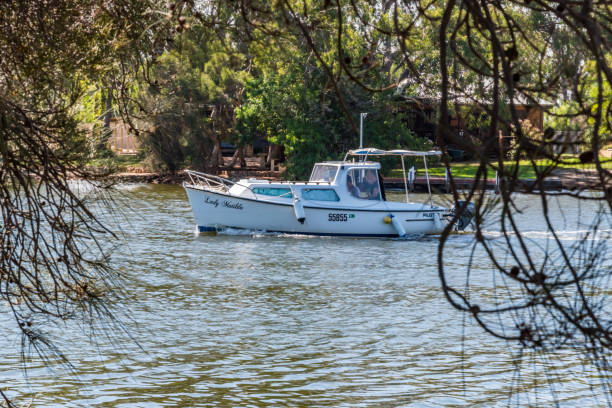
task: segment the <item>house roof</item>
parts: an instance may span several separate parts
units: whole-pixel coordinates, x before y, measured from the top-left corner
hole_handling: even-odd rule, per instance
[[[459,92],[455,91],[449,91],[448,99],[451,103],[455,103],[461,105],[474,105],[489,106],[493,105],[492,92],[493,94],[493,82],[489,77],[481,83],[474,84]],[[421,103],[431,105],[438,105],[441,99],[441,92],[437,87],[433,87],[422,84],[417,85],[412,94],[406,94],[407,87],[399,85],[396,95],[399,97],[415,103]],[[527,93],[517,91],[512,99],[514,105],[530,106],[551,107],[555,105],[551,102],[539,96],[535,96]],[[501,98],[506,104],[510,104],[510,100],[506,94]]]

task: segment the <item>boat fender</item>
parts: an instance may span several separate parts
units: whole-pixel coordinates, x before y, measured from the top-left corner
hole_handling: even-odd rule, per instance
[[[388,215],[383,218],[383,222],[386,224],[390,224],[392,222],[392,218]]]
[[[434,213],[434,215],[433,219],[435,228],[437,231],[441,231],[443,228],[442,229],[442,224],[439,213]]]
[[[294,195],[294,200],[293,204],[294,208],[294,212],[297,220],[302,225],[305,221],[305,213],[302,202],[298,197]]]
[[[406,232],[404,228],[401,224],[401,222],[398,217],[395,216],[391,214],[390,216],[392,224],[398,234],[399,237],[403,237],[406,236]]]

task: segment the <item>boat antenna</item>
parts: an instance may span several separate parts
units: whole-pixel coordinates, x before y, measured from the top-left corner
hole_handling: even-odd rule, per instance
[[[359,147],[360,149],[363,148],[363,121],[365,117],[366,117],[368,113],[361,113],[360,116],[360,140]]]

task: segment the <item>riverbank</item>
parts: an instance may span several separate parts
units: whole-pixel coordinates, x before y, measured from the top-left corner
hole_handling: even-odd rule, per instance
[[[542,185],[545,191],[601,189],[601,183],[595,171],[589,170],[563,168],[553,171],[552,176],[543,180]],[[143,183],[179,185],[188,180],[187,174],[183,171],[171,174],[148,172],[131,172],[115,173],[109,177],[119,183]],[[281,171],[275,171],[263,170],[257,167],[247,167],[243,168],[231,168],[209,169],[203,171],[222,177],[235,180],[243,178],[254,178],[270,180],[284,180]],[[450,192],[450,183],[443,177],[430,177],[430,183],[434,192]],[[404,189],[404,179],[396,177],[384,177],[384,185],[386,189]],[[534,179],[521,179],[518,187],[519,191],[526,192],[542,189],[536,184]],[[461,190],[471,189],[475,183],[474,178],[456,177],[454,181],[457,188]],[[427,191],[426,177],[416,176],[412,190],[417,191]],[[482,187],[489,190],[497,190],[497,183],[495,177],[480,181]],[[608,177],[607,184],[608,188],[612,187],[612,177]]]
[[[580,164],[577,158],[566,157],[563,165],[558,167],[539,185],[535,185],[535,173],[531,164],[525,161],[520,161],[518,172],[520,180],[517,190],[524,192],[543,189],[548,191],[569,190],[601,189],[601,183],[592,164]],[[110,176],[115,181],[121,183],[180,184],[189,179],[184,171],[180,171],[173,174],[168,173],[148,172],[139,167],[137,161],[123,160],[120,167],[122,170]],[[255,178],[269,180],[284,180],[282,169],[273,171],[268,168],[261,168],[258,158],[246,158],[246,167],[229,167],[231,157],[224,157],[224,166],[217,168],[202,169],[203,172],[234,180],[245,178]],[[475,183],[474,177],[480,164],[468,162],[462,162],[451,165],[456,188],[460,190],[467,190],[472,188]],[[438,166],[429,169],[429,179],[433,192],[448,192],[451,188],[449,181],[445,176],[445,167]],[[404,189],[404,184],[401,169],[391,170],[388,177],[384,177],[384,184],[386,189]],[[427,181],[423,168],[418,168],[414,183],[410,188],[415,191],[427,191]],[[489,190],[498,189],[495,173],[490,171],[486,180],[481,179],[478,186]],[[604,167],[612,170],[612,162],[604,156]],[[542,160],[537,164],[545,168],[551,163]],[[612,175],[605,183],[608,188],[612,187]],[[573,168],[568,164],[573,161],[577,161]],[[508,162],[508,167],[514,163]]]
[[[121,183],[140,183],[163,184],[181,184],[189,179],[185,171],[182,170],[174,173],[138,172],[131,171],[129,172],[119,172],[108,176],[114,180]],[[220,177],[234,180],[242,178],[255,178],[269,180],[283,180],[282,171],[275,171],[263,170],[259,168],[246,167],[244,168],[214,168],[201,170],[206,173],[216,175]]]

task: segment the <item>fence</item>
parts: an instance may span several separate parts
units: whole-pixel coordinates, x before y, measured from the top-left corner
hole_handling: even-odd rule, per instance
[[[117,154],[136,154],[140,148],[139,144],[134,135],[129,132],[129,126],[121,121],[112,120],[110,125],[112,133],[108,140],[108,146]]]

